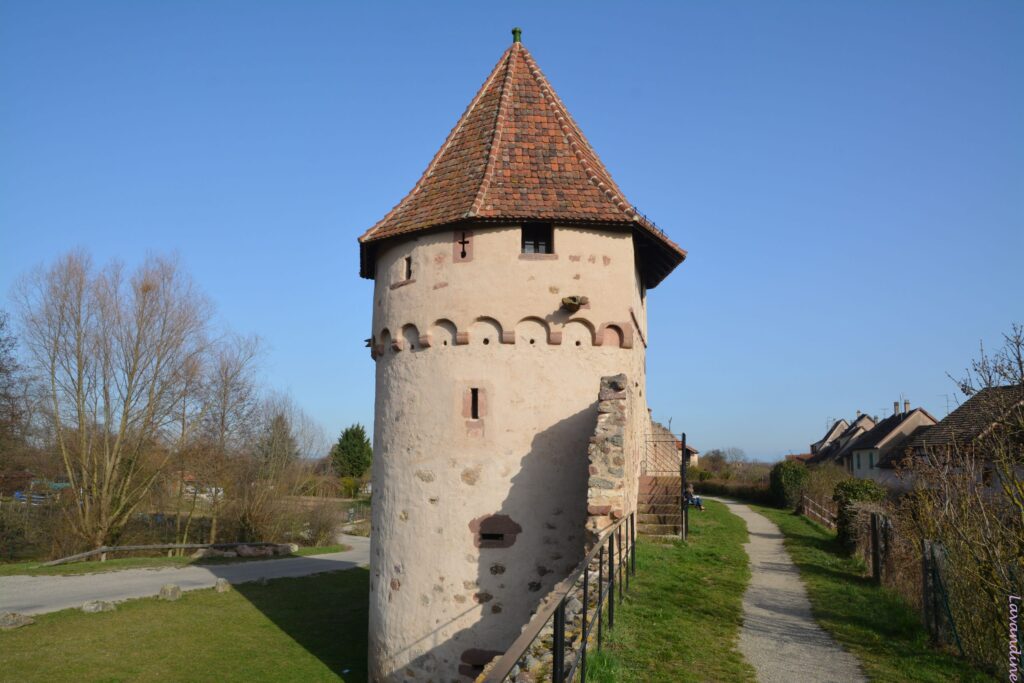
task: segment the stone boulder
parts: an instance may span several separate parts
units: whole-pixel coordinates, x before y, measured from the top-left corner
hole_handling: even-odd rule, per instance
[[[249,558],[268,557],[273,555],[273,546],[258,546],[242,545],[237,547],[235,551],[239,557]]]
[[[287,556],[295,554],[299,548],[298,544],[290,543],[280,544],[273,546],[273,554],[280,556]]]
[[[116,611],[116,607],[114,603],[108,601],[96,600],[92,600],[83,604],[81,610],[86,613],[95,613]]]
[[[231,585],[229,581],[222,577],[216,580],[215,589],[216,593],[225,593],[231,591]]]
[[[159,599],[169,601],[175,601],[180,599],[182,592],[180,587],[176,584],[166,584],[161,587],[159,595]]]
[[[30,616],[17,613],[5,613],[0,615],[0,630],[11,630],[26,626],[34,623],[34,619]]]
[[[226,557],[226,551],[222,551],[214,548],[201,548],[192,553],[190,557],[193,559],[218,558]]]

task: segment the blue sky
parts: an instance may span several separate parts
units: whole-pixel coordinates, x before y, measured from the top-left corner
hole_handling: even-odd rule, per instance
[[[955,386],[946,378],[1024,314],[1021,261],[1024,245],[1024,4],[1017,2],[342,3],[338,2],[14,2],[0,1],[0,291],[7,293],[18,274],[75,246],[86,246],[98,260],[138,261],[148,252],[176,252],[217,306],[220,324],[264,337],[266,381],[293,395],[331,434],[355,420],[372,425],[373,364],[362,342],[369,334],[371,282],[359,279],[356,238],[409,190],[508,43],[514,25],[627,196],[691,253],[686,263],[650,295],[649,399],[656,417],[686,431],[697,448],[735,446],[764,459],[806,449],[831,417],[886,410],[902,394],[941,417]]]

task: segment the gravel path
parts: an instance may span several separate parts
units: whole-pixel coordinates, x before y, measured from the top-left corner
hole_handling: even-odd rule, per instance
[[[746,659],[756,669],[760,683],[792,682],[837,683],[858,683],[867,681],[856,658],[845,650],[814,621],[806,591],[796,567],[783,547],[783,535],[775,524],[745,505],[721,499],[734,514],[746,521],[750,539],[745,548],[750,560],[751,580],[743,599],[743,626],[740,634],[739,649]]]
[[[131,569],[92,574],[65,576],[16,576],[0,577],[0,613],[11,612],[26,614],[38,614],[79,607],[89,600],[117,601],[158,595],[161,585],[172,583],[179,585],[183,591],[214,587],[217,578],[225,578],[234,585],[264,578],[271,579],[303,576],[352,568],[369,564],[369,538],[344,535],[341,541],[353,549],[344,552],[293,558],[251,561],[231,564],[144,569]]]

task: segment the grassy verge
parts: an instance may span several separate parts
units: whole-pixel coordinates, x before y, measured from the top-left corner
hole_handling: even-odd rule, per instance
[[[898,596],[876,585],[867,577],[863,563],[858,559],[845,556],[835,539],[834,533],[807,519],[782,510],[753,505],[751,507],[778,525],[785,537],[785,546],[797,567],[807,588],[815,618],[839,642],[859,659],[871,681],[885,682],[922,681],[988,681],[993,680],[956,657],[932,648],[918,617]]]
[[[93,561],[78,562],[50,567],[42,567],[39,562],[21,562],[0,564],[0,576],[25,575],[45,576],[50,575],[72,575],[107,572],[125,569],[179,567],[194,565],[201,566],[274,559],[283,559],[282,556],[251,558],[210,558],[195,560],[186,555],[178,557],[134,557],[110,559],[105,562]],[[319,547],[302,547],[291,556],[305,556],[339,552],[350,550],[349,546],[339,544]]]
[[[747,558],[742,546],[748,540],[744,523],[719,502],[707,501],[707,512],[691,514],[691,534],[687,544],[677,541],[662,543],[641,538],[637,550],[637,572],[624,603],[616,608],[616,624],[602,651],[588,658],[588,680],[600,682],[697,681],[751,681],[756,675],[736,649],[741,620],[742,596],[750,576]]]
[[[368,570],[356,569],[301,578],[273,580],[267,585],[243,584],[227,594],[204,590],[186,592],[177,603],[142,598],[119,604],[116,612],[91,614],[70,610],[36,617],[33,625],[0,634],[0,678],[22,681],[262,681],[366,681]]]

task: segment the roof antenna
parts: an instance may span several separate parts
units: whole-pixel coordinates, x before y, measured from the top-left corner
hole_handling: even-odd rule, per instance
[[[520,43],[521,39],[522,29],[518,27],[514,27],[512,30],[513,40],[514,43]]]

